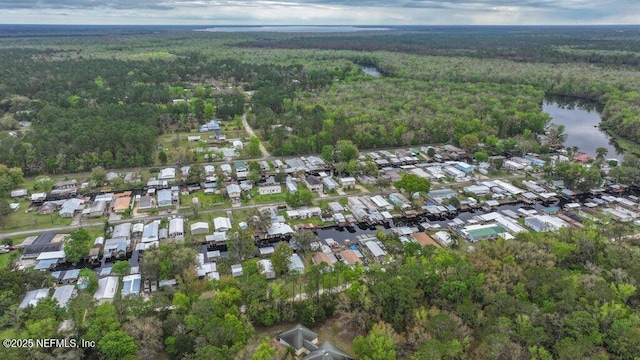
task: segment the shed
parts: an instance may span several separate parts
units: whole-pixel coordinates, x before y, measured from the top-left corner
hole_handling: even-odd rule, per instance
[[[301,259],[299,255],[294,253],[289,257],[288,266],[289,272],[295,272],[302,273],[304,270],[304,264]]]
[[[64,285],[56,288],[52,297],[52,298],[56,299],[58,303],[61,308],[66,308],[67,305],[74,293],[75,287],[74,285]]]

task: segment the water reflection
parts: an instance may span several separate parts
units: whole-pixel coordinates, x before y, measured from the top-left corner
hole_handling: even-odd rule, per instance
[[[601,119],[599,112],[601,108],[599,104],[581,99],[564,97],[548,97],[543,104],[543,111],[550,115],[554,124],[564,125],[567,139],[564,143],[565,147],[577,147],[578,151],[583,152],[591,157],[595,157],[597,148],[602,147],[608,150],[607,158],[614,158],[622,160],[622,151],[617,145],[614,139],[601,129],[599,127]]]

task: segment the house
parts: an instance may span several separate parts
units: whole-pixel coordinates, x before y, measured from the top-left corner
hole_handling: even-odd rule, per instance
[[[277,237],[282,236],[289,235],[294,233],[293,229],[287,224],[279,222],[275,222],[277,223],[272,223],[272,224],[267,230],[267,235],[270,237]]]
[[[214,232],[213,234],[205,236],[205,241],[208,243],[213,243],[217,245],[223,245],[227,240],[227,232]]]
[[[116,198],[112,205],[112,211],[116,213],[122,213],[126,211],[130,208],[131,204],[131,200],[132,200],[130,196],[124,196]]]
[[[115,225],[112,234],[112,238],[124,237],[128,239],[131,237],[132,224],[130,223],[121,223],[123,224],[119,224]]]
[[[327,204],[327,206],[331,212],[331,213],[335,214],[340,213],[345,211],[344,207],[338,202],[331,202]]]
[[[387,254],[378,244],[377,242],[373,241],[366,241],[365,246],[373,257],[377,262],[381,261],[383,257]]]
[[[228,175],[230,175],[232,172],[232,168],[230,164],[221,164],[220,167],[221,171]]]
[[[393,205],[389,203],[385,198],[380,195],[377,195],[370,198],[371,202],[375,204],[377,208],[379,208],[383,210],[390,211],[394,209]]]
[[[231,224],[231,220],[227,217],[216,217],[214,220],[214,228],[216,232],[224,232],[230,230],[232,226]]]
[[[446,246],[450,245],[452,243],[452,239],[450,234],[448,232],[444,231],[439,231],[434,234],[435,239],[441,244],[441,245]]]
[[[240,187],[236,184],[231,184],[226,186],[227,193],[228,195],[231,200],[239,200],[241,195],[241,191]]]
[[[15,189],[17,190],[12,190],[10,194],[11,198],[25,197],[28,193],[27,189]]]
[[[351,188],[355,187],[356,183],[356,179],[353,177],[346,177],[342,178],[339,178],[339,182],[342,187],[345,188]]]
[[[24,247],[22,258],[25,259],[34,259],[38,257],[41,253],[58,251],[62,250],[64,243],[64,236],[60,236],[49,232],[38,235],[37,237],[28,239],[23,242],[23,249]],[[29,239],[32,239],[29,243]]]
[[[59,307],[66,308],[66,307],[74,293],[75,287],[74,285],[64,285],[56,288],[52,296],[58,303]]]
[[[19,308],[24,309],[30,306],[36,306],[40,299],[48,297],[49,288],[42,288],[40,289],[28,291],[19,306]]]
[[[305,177],[305,183],[307,187],[310,191],[317,192],[318,192],[322,191],[323,185],[323,183],[317,177],[312,175],[309,175]]]
[[[187,139],[188,142],[196,142],[201,141],[201,136],[188,136]]]
[[[441,245],[430,236],[428,234],[420,232],[416,232],[411,235],[415,241],[419,243],[422,247],[429,246],[441,247]]]
[[[160,240],[159,239],[159,221],[154,221],[150,223],[145,225],[143,231],[142,235],[141,242],[146,243],[156,241]]]
[[[59,212],[60,217],[74,217],[75,213],[83,210],[84,206],[84,200],[75,198],[65,200]]]
[[[194,235],[205,234],[209,233],[209,224],[206,222],[197,222],[193,224],[192,224],[190,228],[191,230],[191,234]]]
[[[271,256],[274,252],[275,250],[273,246],[269,246],[265,247],[262,247],[258,249],[259,255],[261,257],[266,257]]]
[[[119,258],[126,256],[127,251],[130,244],[129,240],[123,237],[115,238],[107,239],[104,244],[103,252],[105,257],[108,258],[112,257]]]
[[[141,283],[142,279],[140,274],[136,274],[123,277],[123,284],[121,292],[122,296],[134,295],[138,295],[140,293]]]
[[[343,351],[328,341],[326,341],[316,348],[318,349],[312,351],[301,360],[354,360],[354,358]]]
[[[157,203],[159,207],[164,207],[171,206],[172,204],[172,191],[169,189],[162,189],[164,190],[159,190],[157,193]]]
[[[537,232],[557,231],[561,228],[569,226],[566,222],[559,218],[554,217],[549,215],[536,215],[528,217],[524,220],[526,226]]]
[[[287,177],[285,183],[287,190],[290,194],[295,194],[297,191],[297,185],[295,181],[290,177]]]
[[[318,339],[318,335],[314,332],[299,323],[298,325],[278,335],[277,338],[283,345],[293,348],[296,356],[300,356],[303,354],[307,354],[317,349]]]
[[[94,293],[94,298],[100,302],[111,300],[115,297],[118,287],[119,280],[117,276],[108,276],[98,280],[98,288],[95,294]]]
[[[160,171],[158,175],[158,180],[174,181],[175,179],[176,172],[175,168],[167,168],[160,170]]]
[[[105,201],[99,200],[101,201],[94,201],[89,210],[88,215],[90,218],[94,218],[104,216],[107,209],[107,202]]]
[[[36,259],[38,262],[34,268],[36,270],[49,270],[54,268],[60,263],[64,262],[66,255],[64,251],[60,250],[61,251],[56,251],[44,252],[40,253]]]
[[[469,164],[465,162],[459,162],[456,164],[456,168],[464,173],[464,174],[468,174],[473,172],[475,168],[474,166]]]
[[[272,279],[276,277],[276,275],[271,260],[267,259],[263,259],[258,261],[258,265],[260,270],[260,273],[264,275],[266,279]]]
[[[267,186],[262,186],[258,187],[258,191],[260,195],[277,194],[282,193],[282,187],[279,185],[269,185]]]
[[[334,254],[332,253],[317,252],[313,255],[312,259],[313,263],[317,265],[324,263],[330,266],[334,264],[338,261]]]
[[[332,177],[328,176],[322,179],[322,182],[327,191],[332,191],[336,189],[339,185],[338,184]]]
[[[145,196],[141,196],[138,202],[138,210],[140,211],[149,210],[153,208],[153,201],[152,197],[148,195],[143,195]]]
[[[233,164],[236,170],[236,172],[244,172],[248,171],[248,169],[247,164],[243,161],[235,161]]]
[[[184,219],[176,217],[169,220],[169,227],[168,236],[171,238],[176,239],[180,239],[184,237]]]
[[[243,149],[243,145],[242,141],[238,140],[234,140],[230,143],[232,143],[232,145],[235,149],[239,149],[239,150]]]
[[[362,260],[360,258],[356,253],[354,250],[348,249],[349,250],[344,250],[340,252],[340,256],[342,257],[344,263],[348,265],[353,266],[358,264],[362,264]]]
[[[304,265],[299,255],[294,253],[289,257],[288,262],[288,268],[289,272],[295,272],[300,273],[304,272]]]

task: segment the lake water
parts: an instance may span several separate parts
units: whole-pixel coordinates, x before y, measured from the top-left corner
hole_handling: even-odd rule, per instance
[[[367,27],[345,26],[222,26],[218,27],[214,27],[194,30],[194,31],[215,32],[268,32],[291,33],[328,33],[374,31],[388,31],[393,29],[382,27]]]
[[[576,146],[580,152],[584,152],[591,157],[595,157],[597,148],[602,147],[608,150],[607,158],[614,158],[622,160],[622,155],[619,149],[616,148],[615,141],[605,132],[599,128],[601,117],[596,106],[592,104],[581,102],[575,99],[560,98],[556,99],[545,99],[542,110],[550,115],[554,124],[564,125],[567,139],[564,143],[565,147],[572,147]]]
[[[362,71],[366,74],[375,77],[380,77],[381,75],[381,74],[375,67],[371,67],[361,66]]]

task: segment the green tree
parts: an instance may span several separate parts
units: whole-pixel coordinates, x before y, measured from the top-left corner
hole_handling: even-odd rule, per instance
[[[347,163],[352,160],[357,160],[359,152],[357,146],[350,140],[339,140],[336,144],[335,149],[336,157],[338,161],[345,162]]]
[[[163,150],[161,150],[158,154],[158,159],[159,161],[162,165],[166,165],[168,162],[168,157],[165,151]]]
[[[252,136],[249,141],[245,149],[247,156],[255,158],[262,156],[262,153],[260,149],[260,141],[256,136]]]
[[[466,134],[459,139],[459,143],[462,148],[469,154],[473,152],[477,147],[480,141],[477,135],[473,134]]]
[[[293,234],[292,240],[297,246],[297,250],[304,254],[307,253],[311,250],[311,244],[319,239],[318,238],[313,231],[304,229]]]
[[[203,166],[199,164],[194,164],[190,166],[189,171],[187,178],[187,183],[190,184],[200,184],[204,182],[205,180],[205,171]]]
[[[272,256],[271,259],[275,272],[280,275],[284,274],[288,270],[289,260],[293,253],[293,251],[289,245],[281,241],[276,247]]]
[[[112,360],[133,359],[136,354],[138,349],[136,344],[135,339],[122,330],[115,330],[107,333],[97,342],[97,347],[104,359]]]
[[[366,337],[359,335],[353,340],[353,349],[358,359],[369,360],[392,360],[397,358],[396,346],[392,337],[388,337],[385,331],[385,323],[376,323]]]
[[[489,158],[488,154],[486,152],[482,151],[478,151],[474,153],[474,159],[479,162],[486,162]]]
[[[0,228],[4,228],[5,227],[8,220],[9,216],[12,212],[12,211],[9,204],[7,200],[5,199],[0,198]]]
[[[257,248],[253,237],[251,232],[245,230],[239,229],[241,230],[234,231],[230,233],[227,241],[227,245],[229,254],[233,259],[237,259],[242,260],[255,255]]]
[[[23,181],[23,172],[21,168],[8,168],[5,164],[0,164],[0,197],[7,195],[9,192],[19,186]]]
[[[117,275],[122,277],[123,276],[129,275],[131,269],[131,265],[128,261],[124,260],[122,261],[118,261],[113,265],[112,270]]]
[[[426,179],[420,177],[414,174],[403,174],[401,180],[394,184],[396,188],[404,189],[407,192],[412,194],[416,192],[428,193],[432,184]]]
[[[87,230],[83,228],[80,228],[72,231],[66,241],[64,249],[67,260],[73,263],[77,262],[84,258],[85,255],[87,255],[92,244],[91,240],[90,235]]]
[[[92,169],[91,176],[91,178],[95,181],[98,186],[102,186],[106,181],[106,176],[107,174],[105,169],[101,166],[97,166]]]
[[[252,355],[251,360],[273,360],[276,356],[276,350],[270,345],[268,337],[260,343],[260,345]]]
[[[335,150],[334,146],[330,145],[324,145],[322,148],[321,155],[322,159],[326,162],[330,164],[334,163],[334,154]]]

